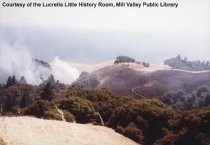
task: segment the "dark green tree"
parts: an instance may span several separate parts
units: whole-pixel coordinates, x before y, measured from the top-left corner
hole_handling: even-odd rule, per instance
[[[48,78],[48,80],[47,81],[53,85],[55,85],[56,82],[53,75],[51,74]]]
[[[7,96],[6,101],[6,107],[7,111],[11,111],[14,106],[15,108],[16,104],[16,96],[12,95],[11,96]]]
[[[22,76],[19,81],[20,84],[26,84],[27,83],[25,78],[26,77]]]
[[[16,79],[15,75],[13,75],[11,81],[12,85],[15,85],[16,83]]]
[[[16,78],[13,74],[12,78],[10,75],[8,78],[6,85],[6,87],[9,87],[16,84]]]
[[[41,96],[42,99],[51,101],[53,99],[54,95],[54,86],[49,82],[47,82],[44,87],[42,91]]]
[[[20,104],[21,109],[22,108],[27,107],[31,102],[32,104],[32,99],[30,95],[29,91],[25,91],[23,94]]]
[[[6,87],[10,87],[12,83],[11,80],[12,79],[10,75],[7,80]]]

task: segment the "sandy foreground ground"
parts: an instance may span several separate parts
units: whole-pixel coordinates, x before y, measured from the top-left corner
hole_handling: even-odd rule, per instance
[[[61,121],[49,120],[40,119],[32,117],[0,117],[0,138],[8,145],[136,145],[138,144],[129,139],[117,133],[113,130],[109,128],[101,126],[97,126],[90,124],[85,124],[69,123]]]

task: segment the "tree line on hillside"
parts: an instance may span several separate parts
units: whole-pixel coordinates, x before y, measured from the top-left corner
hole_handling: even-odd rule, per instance
[[[14,75],[13,76],[9,76],[7,81],[5,85],[1,85],[0,88],[0,100],[1,110],[1,114],[5,114],[9,113],[11,114],[15,114],[19,112],[20,108],[24,108],[28,106],[37,100],[52,100],[55,95],[66,89],[65,85],[55,81],[53,76],[52,75],[45,81],[41,84],[37,86],[34,86],[27,84],[24,77],[21,77],[18,81]]]
[[[172,106],[174,109],[179,110],[184,110],[195,109],[205,107],[209,105],[210,105],[210,87],[208,86],[202,85],[204,86],[200,86],[191,93],[187,94],[182,90],[172,91],[167,93],[159,99],[162,101],[166,104]]]
[[[182,58],[179,54],[177,57],[168,59],[164,61],[164,64],[171,66],[174,69],[181,69],[191,71],[199,71],[210,70],[210,65],[209,60],[206,61],[202,60],[204,61],[199,60],[195,61],[189,61],[187,58],[187,57]]]
[[[127,56],[120,56],[116,57],[116,60],[114,62],[114,64],[127,63],[132,63],[141,64],[145,67],[149,67],[151,65],[149,63],[145,62],[136,61],[135,59]]]
[[[47,103],[55,104],[65,112],[70,113],[65,117],[77,120],[75,121],[81,123],[87,123],[91,122],[96,124],[100,124],[101,122],[98,114],[100,114],[103,119],[105,125],[114,129],[118,132],[126,136],[143,145],[184,145],[188,144],[195,145],[207,145],[210,141],[210,106],[198,109],[192,109],[185,111],[180,112],[166,105],[160,101],[155,99],[138,99],[127,97],[119,96],[105,89],[99,90],[90,90],[79,87],[71,86],[66,92],[61,95],[56,96],[52,101]],[[47,113],[43,115],[47,115],[50,109],[45,108]]]
[[[199,61],[194,61],[196,62],[203,65],[209,66],[210,62],[209,64],[209,60],[205,61],[206,60],[200,61],[202,60],[197,60]],[[176,58],[179,60],[180,60],[187,63],[190,63],[190,61],[188,62],[188,61],[187,57],[181,58],[181,57],[180,53]]]

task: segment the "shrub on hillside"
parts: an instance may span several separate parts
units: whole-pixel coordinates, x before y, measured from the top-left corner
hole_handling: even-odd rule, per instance
[[[144,143],[144,139],[143,132],[134,122],[130,122],[128,126],[124,128],[120,126],[117,126],[117,127],[116,131],[130,138],[131,138],[137,142],[142,144]]]
[[[58,120],[62,120],[61,116],[56,108],[54,103],[52,102],[50,102],[41,100],[36,102],[35,102],[27,108],[26,109],[23,114],[26,115],[31,115],[39,118],[52,119]],[[75,119],[74,115],[73,115],[69,112],[65,110],[63,110],[64,115],[64,119],[65,117],[66,121],[71,122],[75,121]]]
[[[172,119],[171,118],[169,129],[170,131],[165,134],[164,137],[156,141],[155,145],[184,145],[188,144],[193,145],[209,145],[210,143],[210,106],[202,109],[195,109],[188,111],[183,112],[183,114],[177,115],[176,118]]]
[[[60,96],[55,99],[56,104],[61,108],[67,110],[73,114],[79,123],[85,120],[89,122],[94,119],[98,124],[100,122],[98,115],[96,116],[97,112],[101,115],[103,120],[106,125],[114,129],[124,135],[140,143],[144,140],[146,144],[150,144],[163,136],[162,128],[169,126],[169,121],[175,112],[169,107],[157,100],[153,100],[147,99],[140,100],[132,98],[127,97],[119,96],[105,89],[99,90],[91,90],[75,87],[71,87],[64,95]],[[87,108],[83,110],[82,108]],[[86,109],[88,108],[93,108],[91,109]]]
[[[167,93],[159,99],[162,101],[166,104],[172,106],[174,109],[179,110],[187,110],[192,109],[205,107],[209,105],[210,105],[210,87],[203,85],[205,86],[200,86],[196,89],[190,94],[186,94],[184,91],[180,90],[176,91],[172,91]]]
[[[57,99],[56,104],[58,104],[59,108],[64,109],[62,110],[66,110],[74,115],[77,122],[83,123],[87,123],[96,118],[97,118],[97,115],[95,110],[92,104],[92,103],[87,100],[85,100],[81,98],[69,98],[67,99],[68,98],[64,99],[58,100]]]

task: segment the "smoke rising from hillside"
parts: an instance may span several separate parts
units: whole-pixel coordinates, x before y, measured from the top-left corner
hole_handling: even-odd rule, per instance
[[[57,57],[56,56],[50,64],[52,68],[52,73],[56,80],[58,80],[63,83],[66,84],[70,84],[78,78],[80,74],[80,72],[76,69],[72,67],[70,67],[68,63],[62,60]]]
[[[31,84],[39,84],[50,75],[51,72],[46,68],[40,65],[38,65],[33,61],[32,56],[27,47],[27,46],[18,43],[10,44],[6,43],[5,41],[1,41],[0,54],[0,71],[5,75],[1,77],[7,77],[2,79],[6,80],[8,76],[15,75],[17,78],[18,79],[22,76],[24,76],[27,82]]]
[[[8,76],[15,75],[19,80],[21,76],[24,76],[28,84],[38,85],[39,84],[48,78],[51,74],[55,75],[55,79],[60,81],[61,83],[70,84],[79,76],[79,72],[75,69],[68,66],[66,62],[59,60],[61,59],[55,58],[52,62],[53,65],[52,70],[49,68],[34,61],[32,56],[27,46],[23,45],[19,43],[10,44],[1,39],[0,44],[0,80],[4,82],[5,82]]]

